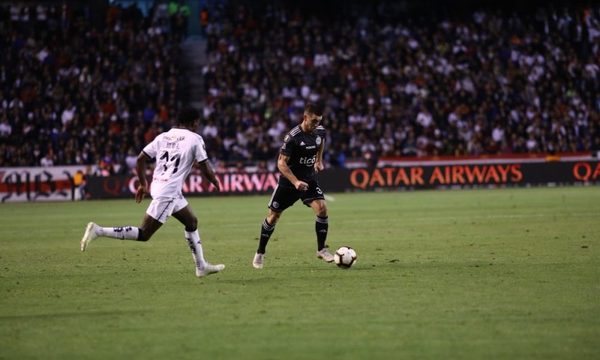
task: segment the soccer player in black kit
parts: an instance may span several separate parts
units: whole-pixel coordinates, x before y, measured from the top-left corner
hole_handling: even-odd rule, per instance
[[[315,228],[317,239],[317,257],[327,262],[333,262],[334,257],[325,246],[328,229],[328,217],[326,204],[323,192],[319,186],[315,174],[324,168],[322,160],[325,136],[325,128],[320,125],[323,115],[323,109],[313,103],[309,103],[305,106],[302,123],[290,130],[285,137],[278,158],[277,165],[281,175],[268,205],[268,214],[262,225],[258,249],[253,260],[253,267],[259,269],[263,268],[266,249],[267,244],[278,220],[284,210],[293,205],[298,199],[302,199],[304,204],[312,208],[316,215]]]

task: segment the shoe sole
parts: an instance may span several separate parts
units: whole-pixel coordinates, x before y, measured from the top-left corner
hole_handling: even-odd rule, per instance
[[[256,264],[254,263],[252,264],[255,269],[261,269],[263,268],[263,264]]]
[[[220,272],[225,269],[224,265],[223,268],[217,270],[213,270],[208,272],[204,272],[198,273],[197,271],[196,276],[199,277],[205,277],[209,275],[215,274]]]
[[[90,235],[91,231],[93,228],[94,224],[93,222],[89,222],[86,227],[85,233],[80,242],[80,247],[82,252],[86,250],[88,243],[89,245],[89,240],[87,240]]]

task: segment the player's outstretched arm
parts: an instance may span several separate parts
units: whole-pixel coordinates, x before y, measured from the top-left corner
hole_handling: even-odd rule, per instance
[[[209,160],[206,160],[199,163],[198,162],[198,167],[201,171],[204,176],[208,179],[210,183],[214,185],[217,190],[220,191],[220,183],[211,165]]]
[[[137,159],[136,166],[136,170],[138,177],[139,184],[136,192],[135,199],[137,203],[141,202],[146,194],[148,194],[148,183],[146,177],[146,171],[147,163],[151,160],[150,157],[143,152],[141,152]]]

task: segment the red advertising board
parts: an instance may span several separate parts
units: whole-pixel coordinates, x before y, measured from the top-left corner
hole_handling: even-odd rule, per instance
[[[82,197],[81,181],[77,180],[78,173],[82,175],[90,170],[85,166],[57,166],[53,167],[24,167],[0,168],[0,202],[53,201],[78,200]]]
[[[327,192],[337,192],[388,189],[425,189],[455,187],[482,187],[539,185],[554,184],[600,183],[600,162],[596,160],[584,161],[516,162],[463,164],[443,163],[438,162],[434,165],[391,166],[376,168],[368,168],[364,167],[351,169],[339,168],[328,169],[319,174],[319,180],[322,188]],[[236,172],[232,173],[217,174],[222,184],[221,194],[258,194],[271,193],[276,186],[279,174],[275,172],[266,172],[254,173]],[[87,192],[94,198],[132,197],[138,184],[135,176],[91,177],[87,185]],[[207,188],[207,182],[198,174],[194,173],[187,178],[182,191],[189,195],[209,195],[217,193],[213,188]]]
[[[265,172],[245,173],[240,172],[234,173],[216,174],[221,183],[221,190],[218,194],[249,194],[268,193],[276,188],[279,174],[272,172]],[[136,176],[111,176],[107,177],[92,177],[87,181],[86,189],[91,198],[113,198],[130,197],[135,193],[138,181]],[[208,186],[208,182],[198,173],[193,173],[188,176],[183,185],[183,194],[206,195],[217,193],[213,186]]]

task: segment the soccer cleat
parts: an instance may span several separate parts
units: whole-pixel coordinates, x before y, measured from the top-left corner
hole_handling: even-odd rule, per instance
[[[96,230],[99,226],[93,222],[89,222],[87,225],[85,232],[82,238],[80,243],[80,247],[82,252],[85,251],[90,242],[98,237]]]
[[[260,253],[256,253],[253,259],[252,266],[257,269],[262,269],[264,264],[264,259],[265,255]]]
[[[329,263],[334,261],[334,255],[330,253],[328,249],[326,248],[320,249],[322,250],[317,251],[317,258],[323,259],[324,261]]]
[[[221,271],[225,268],[225,265],[223,264],[211,265],[213,264],[206,263],[205,267],[202,269],[196,269],[196,276],[198,277],[202,277],[217,273]]]

